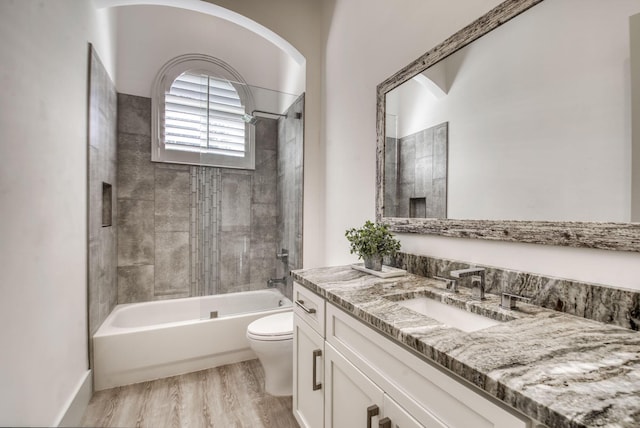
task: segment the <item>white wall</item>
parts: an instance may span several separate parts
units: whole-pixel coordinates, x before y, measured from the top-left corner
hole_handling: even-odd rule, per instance
[[[109,14],[96,14],[90,1],[78,0],[41,1],[23,0],[0,2],[0,137],[0,272],[0,336],[3,342],[0,357],[0,425],[52,426],[59,423],[70,401],[88,373],[87,330],[87,289],[86,254],[87,240],[86,203],[88,42],[92,42],[112,77],[115,69]]]
[[[206,54],[225,61],[240,73],[249,85],[300,95],[304,90],[304,66],[298,64],[278,47],[255,33],[229,21],[201,13],[178,8],[162,6],[125,6],[116,8],[118,19],[117,32],[118,36],[117,57],[118,68],[117,90],[122,93],[150,97],[152,84],[158,72],[165,63],[180,55],[191,53]],[[290,98],[288,107],[296,98]]]
[[[336,0],[325,17],[327,32],[326,61],[326,196],[326,239],[325,264],[334,265],[355,262],[355,257],[349,254],[344,232],[347,228],[360,225],[366,220],[375,218],[375,150],[376,140],[375,105],[376,85],[399,69],[496,5],[500,2],[467,0],[455,2],[414,0],[403,2],[403,8],[389,9],[389,3],[383,0]],[[405,251],[439,257],[444,257],[545,274],[640,289],[640,254],[567,248],[414,235],[402,235],[401,240]]]
[[[635,106],[640,105],[640,14],[637,14],[630,18],[630,43],[631,57],[630,61],[631,71],[631,103]],[[632,115],[631,119],[632,127],[632,165],[640,165],[640,109],[632,109]],[[632,204],[631,208],[632,214],[632,221],[636,222],[640,222],[640,168],[633,168],[631,189],[632,193]]]
[[[365,220],[375,218],[376,86],[382,81],[499,3],[499,0],[451,2],[440,0],[408,0],[402,2],[402,7],[391,7],[389,2],[382,0],[328,0],[326,4],[325,18],[326,44],[325,50],[326,132],[325,144],[326,156],[326,248],[324,262],[331,265],[352,261],[344,234],[345,229],[363,224]]]

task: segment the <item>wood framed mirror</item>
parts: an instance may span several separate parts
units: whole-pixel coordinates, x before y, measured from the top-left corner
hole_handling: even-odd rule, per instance
[[[459,237],[640,252],[640,57],[640,5],[637,1],[575,0],[508,0],[432,49],[377,86],[377,162],[376,220],[388,225],[392,231]],[[447,133],[444,137],[436,131],[445,122]]]

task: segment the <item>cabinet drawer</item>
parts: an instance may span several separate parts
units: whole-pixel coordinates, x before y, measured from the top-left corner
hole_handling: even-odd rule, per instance
[[[324,338],[325,334],[325,300],[320,296],[307,289],[298,283],[294,282],[293,292],[294,312],[298,316],[305,321]]]
[[[369,377],[422,424],[426,426],[446,426],[452,428],[482,427],[505,428],[526,428],[530,426],[527,418],[475,391],[472,385],[464,383],[442,369],[416,356],[359,321],[332,305],[327,305],[326,341],[332,345],[368,377]]]

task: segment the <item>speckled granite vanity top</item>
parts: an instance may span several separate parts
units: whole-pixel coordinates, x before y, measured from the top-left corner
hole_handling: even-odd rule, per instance
[[[344,266],[292,271],[292,276],[299,283],[398,342],[446,368],[523,413],[551,427],[640,427],[640,333],[630,330],[522,303],[513,311],[500,309],[498,296],[491,295],[483,302],[471,301],[466,288],[454,296],[441,281],[410,274],[399,278],[382,279]],[[469,333],[458,330],[399,305],[396,301],[425,295],[436,300],[447,300],[457,306],[467,306],[471,311],[505,321],[495,326]]]

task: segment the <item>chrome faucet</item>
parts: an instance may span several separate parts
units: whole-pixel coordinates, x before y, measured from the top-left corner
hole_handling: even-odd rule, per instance
[[[469,268],[467,269],[454,270],[450,272],[450,276],[456,278],[460,278],[471,277],[472,289],[472,298],[478,300],[485,300],[485,268]]]
[[[287,279],[287,277],[285,276],[281,278],[272,278],[267,280],[267,287],[269,288],[273,288],[280,284],[286,285]]]

